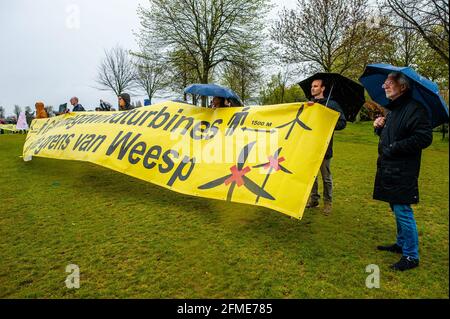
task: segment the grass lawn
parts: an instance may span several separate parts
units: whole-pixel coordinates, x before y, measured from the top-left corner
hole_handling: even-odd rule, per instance
[[[320,208],[306,210],[303,219],[299,221],[269,209],[183,195],[89,163],[36,158],[26,164],[20,157],[25,135],[0,135],[0,298],[347,298],[449,298],[449,171],[448,140],[441,141],[441,136],[437,134],[432,145],[423,153],[420,181],[421,204],[414,206],[419,232],[421,260],[419,268],[401,273],[391,271],[388,267],[400,257],[391,253],[376,251],[376,245],[395,242],[395,222],[387,203],[372,200],[378,140],[371,128],[371,123],[348,124],[347,129],[336,133],[332,170],[334,178],[334,207],[331,216],[324,216]],[[64,270],[69,263],[80,266],[81,281],[79,289],[67,289],[64,282],[68,274]],[[366,289],[366,267],[369,263],[380,266],[380,289]]]

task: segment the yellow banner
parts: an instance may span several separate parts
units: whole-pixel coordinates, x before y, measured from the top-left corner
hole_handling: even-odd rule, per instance
[[[16,128],[16,124],[0,124],[0,129],[7,131],[17,132],[21,131]]]
[[[266,106],[222,108],[215,109],[203,108],[187,104],[168,101],[124,112],[88,112],[70,113],[47,119],[33,120],[23,150],[23,157],[26,162],[34,156],[73,160],[88,161],[185,194],[268,207],[296,218],[301,218],[315,178],[318,172],[338,118],[338,113],[319,104],[296,103]]]

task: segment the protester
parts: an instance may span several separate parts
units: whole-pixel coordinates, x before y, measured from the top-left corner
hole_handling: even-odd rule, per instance
[[[430,120],[426,110],[420,103],[412,99],[409,81],[403,74],[394,72],[389,74],[383,86],[386,96],[391,102],[385,107],[388,111],[386,117],[379,117],[374,122],[375,131],[380,137],[378,148],[378,156],[373,198],[377,200],[388,202],[396,218],[397,230],[397,240],[395,244],[386,246],[377,246],[379,250],[388,251],[402,254],[400,261],[390,266],[392,269],[401,271],[414,268],[419,265],[419,243],[416,223],[411,205],[419,202],[418,181],[422,150],[432,144],[432,129]]]
[[[324,206],[323,210],[325,214],[330,214],[332,210],[332,198],[333,184],[330,166],[331,166],[331,159],[333,155],[333,137],[332,137],[328,146],[325,156],[321,165],[320,170],[323,182],[323,196]],[[322,79],[315,79],[311,85],[311,94],[313,98],[312,101],[326,106],[340,113],[340,116],[335,127],[335,130],[343,130],[346,126],[346,118],[341,108],[338,103],[330,98],[325,98],[326,85]],[[318,206],[320,197],[318,190],[318,178],[316,178],[314,182],[310,197],[306,207],[311,208]]]
[[[48,118],[49,116],[46,110],[43,102],[36,102],[35,105],[36,113],[36,117],[37,119],[44,118]]]
[[[98,109],[100,111],[110,111],[112,106],[110,103],[106,102],[101,99],[100,100],[100,108],[99,106],[96,110]]]
[[[225,107],[225,99],[222,97],[214,96],[212,100],[211,101],[210,107],[213,108],[218,108]]]
[[[35,113],[37,112],[31,112],[31,108],[30,110],[25,110],[25,115],[27,124],[30,126],[32,121],[35,117]]]
[[[70,100],[70,102],[73,107],[72,111],[75,112],[85,111],[85,110],[81,104],[79,104],[79,101],[77,97],[72,97]]]
[[[133,108],[131,105],[131,99],[129,94],[127,93],[122,93],[118,96],[119,104],[119,110],[123,111],[132,109]]]

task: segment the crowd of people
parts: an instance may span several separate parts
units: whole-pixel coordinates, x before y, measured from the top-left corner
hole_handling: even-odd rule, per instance
[[[67,103],[61,104],[58,111],[54,112],[56,116],[71,112],[82,112],[87,111],[79,101],[79,97],[74,96],[69,100],[72,108],[67,107]],[[43,101],[37,101],[35,104],[35,111],[30,113],[26,111],[27,122],[32,120],[34,118],[38,119],[51,117],[54,114],[49,114],[49,112],[45,105]],[[130,110],[134,108],[131,103],[131,99],[130,94],[126,93],[121,93],[118,97],[118,110],[123,111]],[[227,99],[220,97],[215,96],[211,100],[209,107],[210,108],[228,107],[237,106],[231,99]],[[116,111],[116,109],[109,103],[101,99],[100,98],[99,106],[95,108],[95,111]],[[6,124],[6,122],[0,122],[2,124]]]
[[[396,240],[394,244],[377,246],[378,250],[402,254],[401,260],[390,266],[396,270],[405,270],[414,268],[419,265],[419,243],[416,223],[411,204],[416,204],[419,200],[418,180],[422,151],[432,143],[432,127],[426,109],[418,102],[412,98],[410,81],[402,73],[392,72],[386,78],[383,87],[386,97],[391,102],[385,107],[386,113],[376,119],[373,124],[374,131],[379,137],[377,168],[374,186],[373,198],[388,203],[395,217],[397,227]],[[340,115],[334,130],[343,130],[346,126],[346,119],[343,111],[337,101],[324,94],[327,89],[326,80],[318,78],[311,83],[311,100],[337,111]],[[332,137],[320,168],[323,184],[323,191],[324,213],[328,215],[332,210],[333,181],[331,171],[331,161],[333,154],[333,137]],[[320,195],[318,189],[318,182],[316,177],[306,208],[313,208],[319,206]],[[211,100],[209,108],[217,108],[237,106],[231,99],[215,96]],[[119,110],[125,111],[132,109],[130,94],[123,93],[118,96]],[[45,118],[49,116],[43,102],[35,102],[36,118]],[[77,97],[71,97],[72,112],[81,112],[86,111]],[[112,105],[100,99],[100,105],[95,111],[113,111]],[[60,111],[58,115],[70,112],[68,108]]]
[[[78,97],[75,96],[70,99],[70,103],[73,109],[68,108],[66,103],[60,105],[59,110],[54,115],[59,115],[64,114],[70,112],[83,112],[87,110],[80,103]],[[120,111],[124,111],[132,109],[133,107],[131,104],[131,96],[127,93],[123,93],[118,96],[118,103]],[[34,117],[38,119],[42,118],[46,118],[50,117],[50,115],[42,101],[35,102],[35,115]],[[95,111],[116,111],[116,109],[109,103],[101,99],[100,98],[99,107],[95,107]]]
[[[227,99],[222,97],[216,96],[214,96],[211,100],[209,107],[215,109],[213,108],[230,107],[236,106],[238,105],[234,105],[231,99]]]

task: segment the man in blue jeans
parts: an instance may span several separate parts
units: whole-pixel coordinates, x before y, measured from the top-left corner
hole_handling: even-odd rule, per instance
[[[411,205],[419,202],[418,181],[422,150],[432,144],[432,128],[426,108],[412,98],[408,79],[401,73],[394,72],[389,74],[383,86],[386,96],[391,102],[385,107],[388,111],[386,117],[379,117],[374,122],[375,131],[380,137],[378,148],[377,170],[373,195],[374,199],[388,202],[395,216],[397,225],[397,240],[395,244],[376,247],[380,250],[403,254],[401,259],[390,268],[401,271],[414,268],[419,265],[419,243],[416,223]]]

